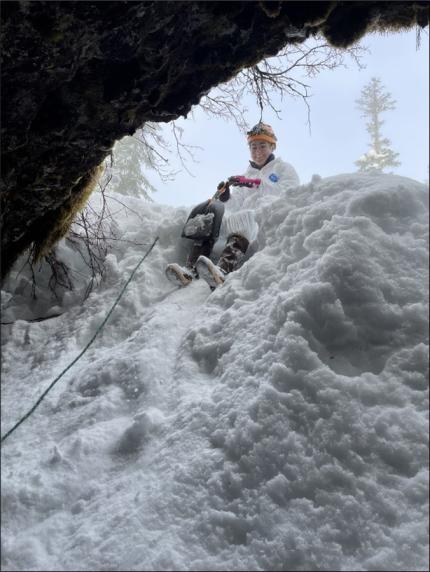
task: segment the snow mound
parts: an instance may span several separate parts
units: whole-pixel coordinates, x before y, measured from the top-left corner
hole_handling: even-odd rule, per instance
[[[315,175],[310,182],[257,208],[259,251],[212,293],[201,280],[177,291],[164,278],[164,266],[171,261],[185,262],[187,240],[178,240],[187,211],[128,199],[137,215],[119,222],[124,239],[144,242],[160,235],[159,243],[141,268],[97,341],[35,412],[3,445],[3,570],[428,570],[428,563],[428,245],[428,190],[416,181],[397,176],[348,174],[322,179]],[[31,406],[49,382],[73,359],[95,332],[143,252],[124,241],[109,256],[110,274],[83,306],[70,298],[64,315],[39,324],[19,320],[3,328],[3,433]],[[7,290],[6,302],[13,318],[27,311],[22,297],[17,304]],[[248,202],[258,204],[257,190]]]

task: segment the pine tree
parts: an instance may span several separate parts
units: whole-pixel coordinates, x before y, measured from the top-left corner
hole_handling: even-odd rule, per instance
[[[147,156],[146,149],[142,142],[133,136],[126,136],[115,144],[113,151],[113,164],[110,168],[110,173],[112,176],[111,184],[114,191],[123,194],[143,198],[147,200],[152,201],[149,193],[157,190],[144,174],[143,168],[148,165],[149,161]]]
[[[361,172],[382,172],[384,168],[391,166],[397,166],[401,163],[396,159],[399,155],[390,148],[391,142],[386,138],[382,137],[381,128],[384,123],[380,118],[380,114],[386,111],[395,109],[395,100],[391,99],[391,94],[384,92],[384,87],[380,79],[375,77],[361,90],[361,97],[356,101],[358,109],[362,111],[362,117],[368,118],[369,122],[366,125],[366,129],[371,138],[370,145],[370,149],[355,162]]]

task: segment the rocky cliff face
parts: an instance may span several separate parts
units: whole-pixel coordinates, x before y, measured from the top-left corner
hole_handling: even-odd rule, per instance
[[[211,87],[229,79],[241,69],[277,52],[287,43],[302,41],[311,34],[322,33],[333,45],[348,46],[370,29],[386,29],[428,25],[428,2],[198,2],[142,1],[84,2],[66,1],[34,2],[22,1],[1,3],[2,37],[2,277],[6,274],[19,255],[33,243],[43,241],[67,208],[77,203],[86,191],[87,181],[118,139],[133,132],[147,121],[169,121],[187,113]]]

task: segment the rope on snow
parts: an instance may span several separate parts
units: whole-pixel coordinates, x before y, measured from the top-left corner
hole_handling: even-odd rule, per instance
[[[140,266],[150,253],[159,239],[158,235],[148,250],[133,270],[129,278],[120,292],[111,308],[103,321],[99,326],[93,336],[81,352],[54,380],[42,394],[36,402],[31,408],[5,435],[1,437],[1,444],[27,419],[35,410],[47,394],[65,373],[78,361],[91,345],[106,323],[122,296],[125,290]]]

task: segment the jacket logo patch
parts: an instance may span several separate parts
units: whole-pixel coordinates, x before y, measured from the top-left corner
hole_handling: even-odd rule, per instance
[[[269,178],[272,182],[276,182],[280,179],[279,178],[275,173],[271,173],[273,174],[270,174]]]

